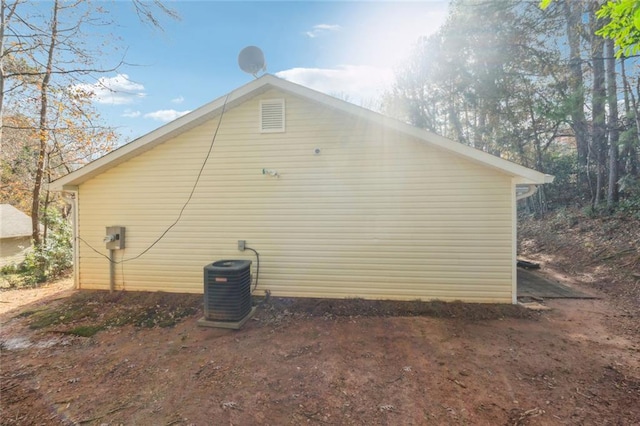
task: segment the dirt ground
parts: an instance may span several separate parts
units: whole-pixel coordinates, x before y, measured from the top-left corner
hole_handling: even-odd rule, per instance
[[[167,328],[128,325],[110,327],[90,337],[78,337],[64,332],[79,323],[96,322],[99,317],[32,330],[33,315],[17,314],[64,306],[79,296],[53,294],[43,306],[37,302],[2,314],[1,424],[96,424],[202,425],[219,424],[474,424],[594,424],[635,424],[640,418],[640,343],[607,326],[618,321],[620,313],[605,300],[558,300],[545,302],[553,310],[536,314],[493,310],[493,319],[468,319],[479,314],[472,308],[438,311],[443,317],[421,316],[387,316],[383,310],[368,312],[357,302],[354,316],[347,316],[345,301],[334,306],[286,301],[261,306],[255,317],[240,331],[201,328],[196,325],[200,309]],[[154,296],[124,295],[117,300],[98,294],[83,294],[79,300],[96,305],[98,311],[114,309],[112,303],[127,307],[132,297],[139,310],[161,305],[166,311],[190,304],[197,308],[199,299],[193,296],[174,296],[170,305]]]
[[[252,319],[239,331],[197,327],[196,321],[202,316],[201,296],[129,293],[73,292],[68,281],[46,288],[42,300],[16,290],[0,292],[1,328],[0,416],[2,425],[232,425],[268,424],[391,425],[449,424],[458,425],[628,425],[640,423],[640,337],[634,299],[621,306],[616,291],[597,280],[566,271],[552,244],[538,234],[535,241],[524,239],[528,258],[544,262],[544,270],[570,285],[579,286],[604,297],[590,300],[544,300],[550,311],[532,312],[510,306],[422,303],[397,304],[380,302],[273,299],[261,305]],[[86,330],[96,332],[90,337],[80,337]],[[586,267],[584,273],[592,278],[594,273]]]
[[[73,281],[71,277],[68,277],[37,288],[29,288],[11,291],[7,288],[0,288],[0,315],[17,309],[30,304],[55,295],[55,297],[64,297],[70,295],[73,289]]]

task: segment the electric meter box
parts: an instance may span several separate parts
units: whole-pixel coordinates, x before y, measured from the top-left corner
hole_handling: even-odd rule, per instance
[[[125,227],[119,226],[107,226],[106,229],[106,235],[105,240],[106,244],[106,248],[110,250],[117,250],[125,248]]]

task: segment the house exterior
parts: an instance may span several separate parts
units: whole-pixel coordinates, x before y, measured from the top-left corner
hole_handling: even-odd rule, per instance
[[[18,264],[24,261],[26,255],[31,246],[31,241],[32,233],[31,228],[32,224],[29,216],[9,204],[0,204],[0,268],[12,264]]]
[[[238,251],[238,239],[260,254],[259,281],[255,295],[270,291],[273,296],[413,300],[453,300],[508,303],[516,302],[516,186],[524,197],[534,192],[536,185],[553,181],[551,177],[268,74],[52,183],[54,189],[72,194],[76,239],[76,283],[79,288],[108,290],[111,278],[114,289],[203,293],[203,266],[220,259],[246,259],[255,261],[252,251]],[[126,227],[125,248],[113,251],[116,266],[111,269],[104,241],[106,226]]]

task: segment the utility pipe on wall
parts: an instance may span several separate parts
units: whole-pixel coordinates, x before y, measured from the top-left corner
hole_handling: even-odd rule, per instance
[[[109,250],[110,278],[110,283],[109,287],[111,293],[115,290],[115,270],[116,266],[115,259],[115,252],[114,248]]]

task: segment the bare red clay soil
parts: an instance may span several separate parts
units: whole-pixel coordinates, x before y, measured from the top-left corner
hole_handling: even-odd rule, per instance
[[[239,331],[197,327],[196,322],[202,315],[200,295],[76,292],[62,288],[38,301],[28,299],[1,314],[0,415],[2,425],[252,425],[256,424],[401,425],[445,424],[462,425],[630,425],[640,423],[640,341],[638,333],[638,301],[624,296],[637,282],[607,271],[606,264],[594,273],[587,264],[579,274],[563,269],[565,259],[584,261],[581,249],[567,256],[533,229],[523,230],[523,252],[529,259],[543,261],[544,270],[552,270],[567,283],[603,296],[592,300],[544,300],[550,311],[530,312],[511,306],[401,303],[274,299],[261,305],[253,318]],[[596,273],[614,278],[620,292],[595,277]],[[22,290],[0,291],[0,301],[9,301]],[[102,328],[90,338],[73,335],[93,327]]]

